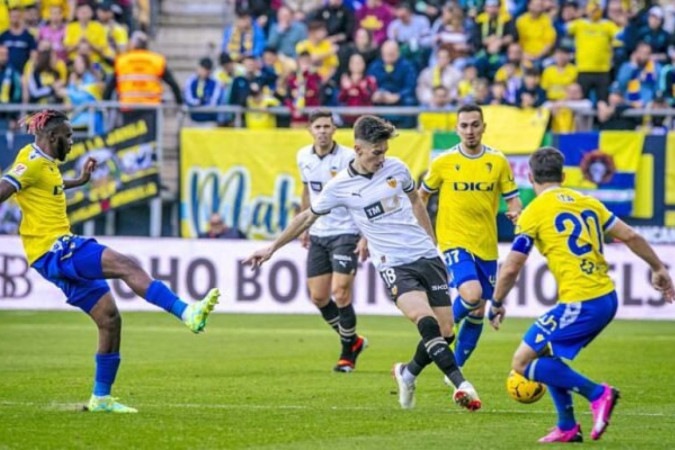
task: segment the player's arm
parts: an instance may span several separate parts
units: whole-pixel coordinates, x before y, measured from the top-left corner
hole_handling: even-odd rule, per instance
[[[420,200],[425,207],[428,204],[429,198],[439,190],[443,182],[440,165],[442,158],[441,156],[433,161],[418,190]]]
[[[431,238],[434,244],[436,244],[436,239],[429,215],[428,214],[425,203],[421,199],[418,191],[414,189],[407,193],[409,199],[412,205],[413,212],[419,224],[427,233]]]
[[[243,262],[244,265],[251,265],[253,269],[260,267],[263,263],[271,258],[275,252],[299,236],[302,232],[306,230],[318,219],[319,215],[313,212],[310,208],[295,216],[289,225],[275,241],[269,246],[263,249],[256,251]]]
[[[305,181],[303,184],[303,190],[301,200],[301,207],[300,211],[302,212],[307,210],[310,206],[310,201],[308,185]],[[304,248],[309,248],[309,234],[307,230],[301,234],[300,239],[301,243]]]
[[[488,319],[495,330],[499,329],[501,323],[504,319],[505,313],[505,309],[503,305],[503,301],[514,286],[534,244],[534,239],[527,235],[523,234],[519,234],[515,238],[510,251],[505,261],[500,268],[495,289],[488,314]]]
[[[2,203],[8,199],[16,192],[17,192],[17,188],[13,184],[8,181],[4,179],[0,179],[0,203]]]
[[[83,167],[81,175],[78,179],[70,180],[64,180],[64,189],[69,189],[81,186],[89,182],[91,178],[91,175],[97,166],[97,161],[93,158],[89,157],[85,163]]]
[[[507,210],[505,213],[506,217],[510,220],[515,224],[517,221],[523,208],[522,202],[517,194],[515,197],[512,197],[505,200],[507,206]]]
[[[619,240],[629,247],[631,251],[647,263],[650,267],[652,271],[652,284],[654,288],[663,294],[665,300],[670,303],[675,299],[675,290],[673,287],[673,283],[666,266],[659,258],[650,245],[639,233],[620,219],[615,218],[613,223],[608,226],[607,235]]]

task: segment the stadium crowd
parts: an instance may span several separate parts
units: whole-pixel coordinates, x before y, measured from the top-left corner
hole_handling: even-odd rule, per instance
[[[184,90],[188,105],[228,104],[260,109],[283,104],[292,110],[290,126],[304,126],[307,118],[298,112],[308,106],[421,106],[439,112],[467,103],[510,105],[521,107],[549,107],[553,112],[552,131],[565,132],[574,131],[573,109],[597,109],[597,125],[603,129],[634,129],[643,123],[620,115],[627,108],[667,108],[674,100],[675,71],[673,38],[675,6],[672,2],[609,0],[457,0],[451,1],[365,0],[237,1],[236,21],[225,29],[217,62],[205,57]],[[252,113],[245,116],[248,128],[287,126],[272,114]],[[416,127],[416,116],[387,117],[401,128]],[[227,125],[232,117],[200,114],[192,118],[198,121],[216,120]],[[654,118],[651,125],[662,125],[663,119]],[[348,126],[355,118],[345,117]]]
[[[65,104],[75,106],[102,99],[106,82],[112,73],[116,57],[128,50],[129,33],[134,27],[134,4],[140,0],[3,0],[0,4],[0,72],[2,76],[0,83],[0,104]],[[0,116],[0,128],[16,128],[20,112],[2,112]],[[86,112],[71,117],[75,129],[88,126],[90,118]],[[96,127],[100,128],[102,124],[97,116]]]

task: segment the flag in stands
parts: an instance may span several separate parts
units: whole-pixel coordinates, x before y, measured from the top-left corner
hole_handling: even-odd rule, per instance
[[[629,131],[607,131],[569,134],[556,136],[554,143],[565,155],[565,186],[576,189],[600,199],[613,213],[621,217],[631,216],[635,199],[636,173],[639,167],[644,141],[644,133]]]

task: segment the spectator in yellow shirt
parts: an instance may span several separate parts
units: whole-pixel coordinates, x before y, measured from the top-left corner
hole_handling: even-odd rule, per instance
[[[96,16],[99,22],[106,30],[107,41],[112,51],[116,55],[125,52],[127,49],[129,37],[126,28],[115,21],[114,14],[112,8],[113,4],[111,0],[105,0],[97,6]]]
[[[72,20],[76,2],[75,0],[40,0],[41,16],[44,21],[49,21],[51,16],[50,9],[53,7],[58,7],[62,10],[63,16],[68,21]]]
[[[545,90],[548,100],[552,101],[563,100],[566,96],[566,91],[568,86],[576,82],[577,76],[577,70],[574,64],[570,64],[570,49],[563,47],[558,47],[555,51],[554,55],[555,63],[547,67],[543,72],[541,80],[541,87]]]
[[[337,56],[337,50],[334,45],[327,37],[327,29],[325,23],[320,21],[311,21],[308,27],[308,39],[298,43],[296,47],[296,53],[300,54],[304,52],[309,52],[310,56],[317,73],[321,76],[323,83],[331,78],[337,69],[339,62]]]
[[[270,107],[276,107],[281,105],[277,98],[270,94],[268,90],[255,83],[251,83],[246,101],[246,104],[249,111],[245,113],[245,120],[247,129],[272,129],[276,128],[276,115],[262,111]]]
[[[588,99],[593,90],[597,100],[607,100],[609,87],[611,83],[610,71],[612,67],[612,60],[614,39],[620,30],[618,26],[609,20],[602,19],[602,9],[596,2],[588,2],[587,11],[588,18],[579,19],[572,22],[567,26],[567,32],[575,38],[576,58],[576,63],[578,71],[578,82],[582,87],[585,95]]]
[[[112,59],[112,53],[108,43],[106,30],[97,20],[92,20],[93,16],[93,11],[91,6],[87,3],[82,3],[77,6],[76,15],[77,20],[67,25],[64,38],[64,45],[71,61],[73,60],[77,52],[77,47],[83,39],[90,44],[92,51],[92,63],[100,62],[107,59]]]
[[[528,12],[519,17],[516,22],[516,26],[519,38],[519,42],[523,50],[524,57],[531,61],[539,61],[548,55],[554,46],[556,39],[556,33],[551,18],[544,11],[542,0],[529,0],[528,7]]]

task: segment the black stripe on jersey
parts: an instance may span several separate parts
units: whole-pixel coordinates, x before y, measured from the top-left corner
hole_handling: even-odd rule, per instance
[[[21,190],[22,186],[20,182],[9,174],[7,174],[2,177],[2,179],[4,179],[17,189],[17,191]]]
[[[415,182],[411,182],[409,187],[407,188],[404,187],[403,190],[405,193],[409,193],[415,190]]]
[[[508,199],[518,196],[519,192],[517,188],[516,190],[510,191],[512,192],[504,193],[502,194],[503,198]]]
[[[321,216],[326,215],[330,213],[330,210],[323,212],[319,212],[315,211],[313,207],[310,206],[310,210],[314,215]]]
[[[426,191],[433,194],[434,193],[438,192],[438,189],[433,189],[428,186],[423,180],[421,186],[425,191]]]

